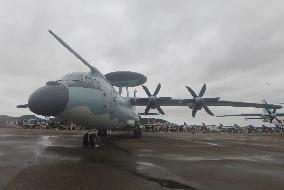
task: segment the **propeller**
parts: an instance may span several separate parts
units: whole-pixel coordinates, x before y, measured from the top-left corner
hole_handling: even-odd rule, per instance
[[[163,115],[165,114],[161,107],[157,104],[160,100],[167,100],[172,98],[170,97],[161,97],[157,98],[157,96],[161,88],[161,84],[159,83],[155,90],[153,94],[151,94],[149,90],[146,86],[142,85],[142,87],[147,95],[148,95],[149,99],[148,100],[148,104],[146,108],[145,109],[144,115],[148,115],[150,109],[157,109],[159,113]]]
[[[194,118],[198,110],[201,110],[203,108],[209,115],[214,116],[214,115],[208,107],[207,104],[209,102],[214,102],[219,100],[220,99],[219,97],[215,98],[203,98],[204,93],[205,95],[206,89],[206,85],[205,82],[201,89],[198,95],[188,86],[186,86],[187,90],[190,92],[193,97],[193,102],[190,102],[194,104],[192,112],[192,115]],[[186,104],[186,101],[185,102]]]
[[[275,119],[280,123],[282,123],[276,116],[276,109],[275,109],[271,112],[272,111],[266,108],[267,113],[268,112],[270,118],[269,122],[270,121],[271,124],[274,118]]]

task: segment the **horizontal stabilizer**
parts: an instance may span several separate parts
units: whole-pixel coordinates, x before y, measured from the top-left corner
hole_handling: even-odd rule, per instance
[[[227,117],[238,116],[242,117],[240,116],[262,116],[262,114],[233,114],[229,115],[219,115],[215,117]]]

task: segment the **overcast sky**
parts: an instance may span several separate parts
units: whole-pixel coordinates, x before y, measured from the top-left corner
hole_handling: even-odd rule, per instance
[[[16,115],[31,114],[28,110],[14,108],[19,104],[25,104],[33,91],[50,80],[56,80],[68,73],[76,71],[89,71],[84,65],[57,42],[46,30],[51,29],[65,40],[87,60],[104,73],[120,70],[129,70],[139,72],[147,76],[148,80],[146,84],[153,93],[159,81],[163,87],[158,95],[182,98],[192,98],[185,88],[188,84],[198,93],[204,81],[207,85],[206,97],[220,97],[224,100],[259,102],[265,98],[270,103],[284,102],[283,74],[284,64],[284,1],[239,0],[231,1],[227,0],[219,1],[181,0],[175,1],[157,0],[129,1],[85,0],[43,0],[0,0],[0,65],[0,114]],[[191,118],[191,110],[185,107],[175,108],[164,108],[166,116],[161,117],[177,123],[185,121],[189,123],[199,123],[203,122],[215,124],[222,122],[226,124],[232,124],[236,122],[243,125],[248,123],[242,118],[219,119],[208,116],[203,110],[198,112],[196,118]],[[221,114],[248,113],[262,112],[262,109],[222,107],[212,107],[212,111],[217,115]],[[145,96],[143,89],[138,87],[138,96]]]

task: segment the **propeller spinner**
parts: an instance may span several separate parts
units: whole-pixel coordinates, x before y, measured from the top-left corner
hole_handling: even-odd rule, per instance
[[[219,100],[220,99],[219,97],[215,98],[203,98],[204,93],[205,95],[206,88],[206,84],[204,84],[201,89],[198,96],[189,86],[186,86],[187,90],[190,92],[193,97],[193,102],[192,102],[194,105],[192,112],[192,115],[194,118],[198,110],[201,110],[203,108],[209,115],[213,116],[215,115],[211,112],[206,103],[210,102],[214,102]]]

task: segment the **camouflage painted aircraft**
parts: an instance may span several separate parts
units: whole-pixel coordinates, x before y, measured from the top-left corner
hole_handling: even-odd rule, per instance
[[[77,72],[68,74],[59,80],[47,82],[45,86],[41,87],[33,92],[28,99],[28,104],[16,106],[19,108],[29,108],[33,113],[44,116],[54,116],[58,118],[72,122],[90,129],[96,129],[100,131],[104,134],[107,129],[126,126],[135,127],[139,124],[139,114],[136,113],[135,106],[146,106],[144,114],[147,115],[150,109],[157,109],[160,114],[165,114],[160,106],[187,106],[192,109],[192,116],[194,117],[198,110],[204,109],[210,115],[215,115],[209,110],[208,106],[222,106],[245,107],[249,107],[273,109],[279,109],[283,107],[279,105],[226,101],[221,101],[219,97],[215,98],[204,98],[203,96],[206,90],[206,85],[204,84],[199,94],[196,94],[190,87],[186,86],[187,89],[194,98],[188,99],[176,99],[169,97],[157,97],[161,87],[160,83],[152,95],[146,86],[142,86],[148,96],[147,98],[125,97],[121,96],[121,88],[131,86],[128,83],[139,85],[145,83],[147,79],[142,75],[137,73],[124,71],[115,72],[104,75],[95,67],[90,64],[84,59],[59,37],[51,31],[49,31],[59,42],[87,66],[91,70],[88,72]],[[120,89],[118,93],[113,86],[121,77],[123,81],[118,81]],[[135,75],[132,81],[126,77]]]

